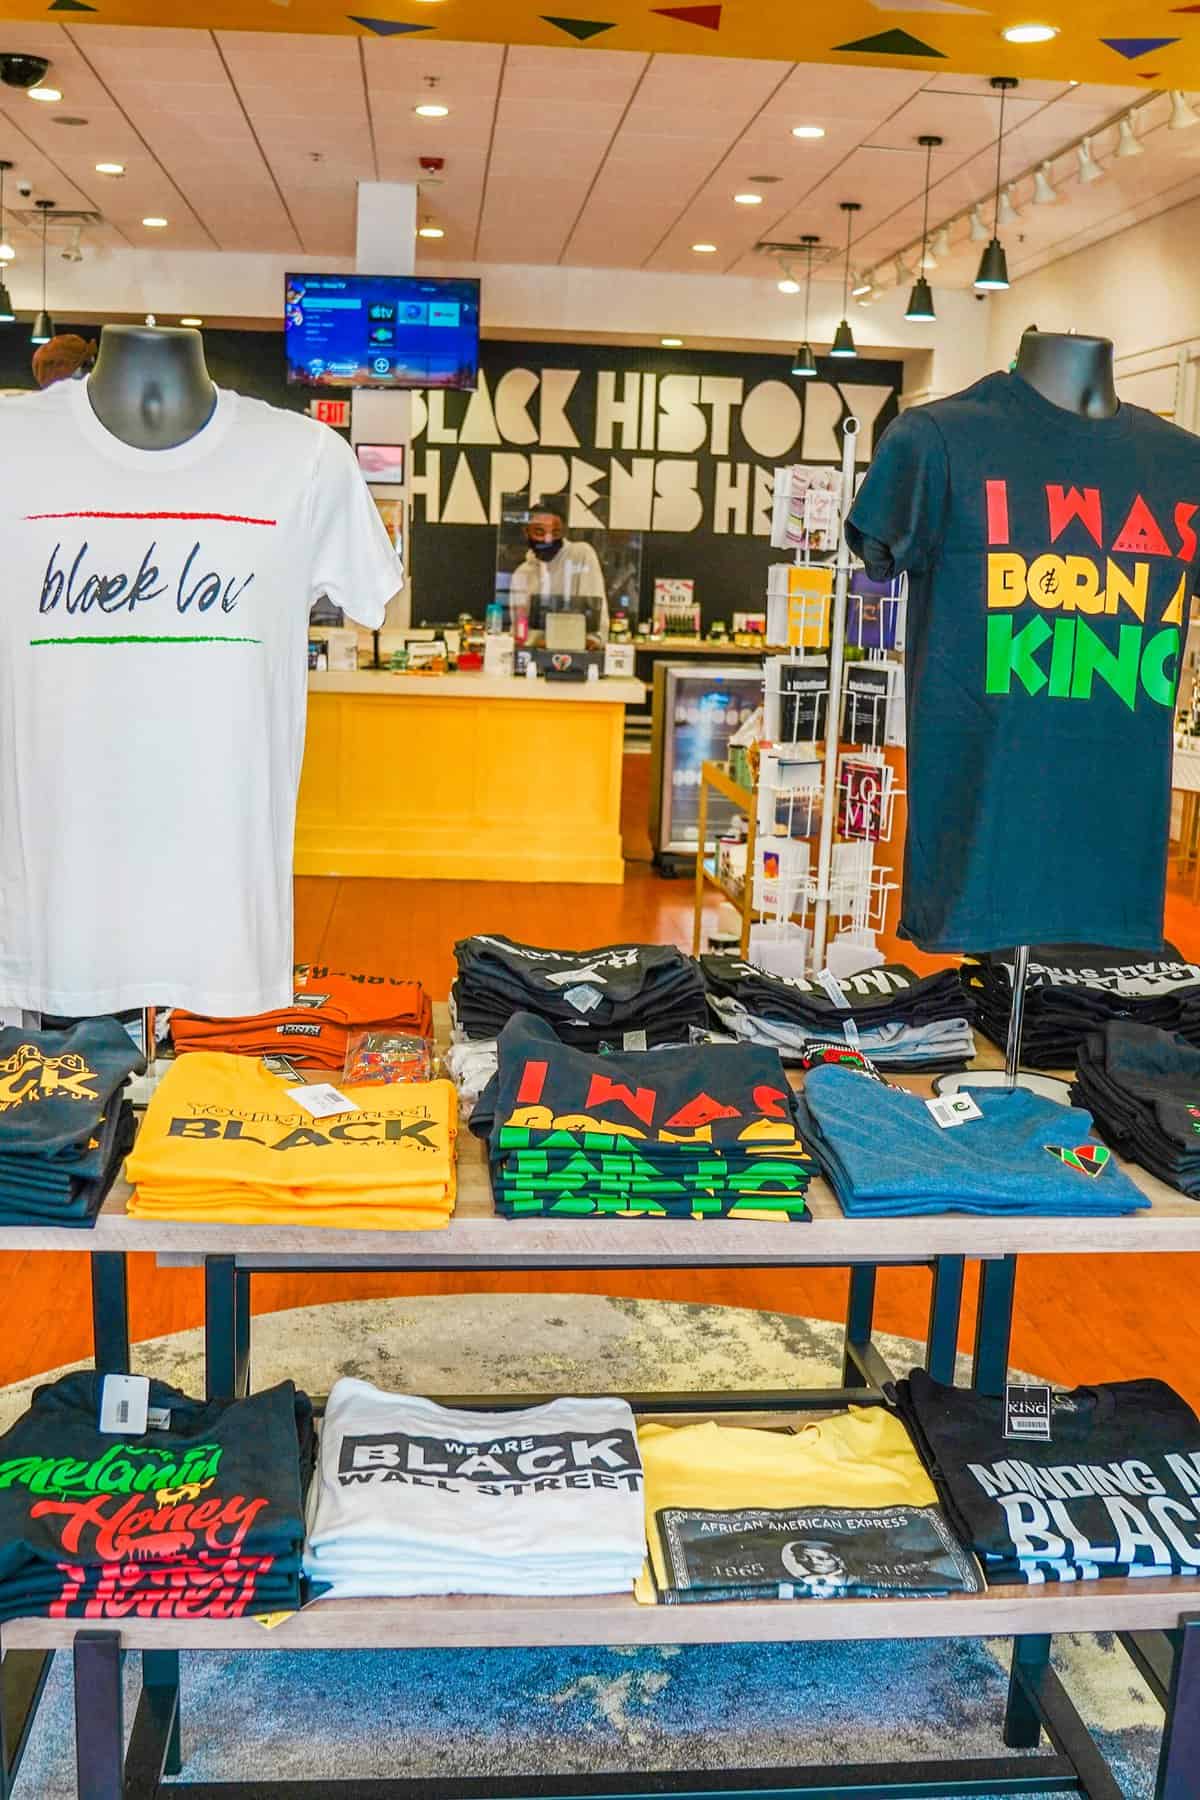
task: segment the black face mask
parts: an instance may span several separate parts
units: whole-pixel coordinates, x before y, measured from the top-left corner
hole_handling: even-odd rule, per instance
[[[532,543],[530,547],[538,559],[547,562],[554,559],[563,546],[563,539],[559,537],[552,540]]]

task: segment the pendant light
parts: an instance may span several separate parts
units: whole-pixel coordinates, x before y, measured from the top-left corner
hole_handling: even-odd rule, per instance
[[[35,204],[42,213],[43,223],[42,267],[42,306],[36,317],[31,334],[31,342],[37,346],[48,342],[55,336],[55,326],[47,311],[47,237],[49,212],[55,207],[55,201],[40,198]]]
[[[15,321],[15,313],[7,287],[0,272],[0,324],[8,324]],[[0,159],[0,245],[6,244],[5,233],[4,183],[6,174],[13,166],[10,161]]]
[[[1019,85],[1016,77],[996,76],[991,78],[990,86],[1000,95],[1000,113],[998,133],[994,203],[993,234],[983,253],[974,285],[979,291],[999,291],[1009,288],[1009,281],[1005,251],[998,235],[999,225],[1004,114],[1007,92]]]
[[[859,202],[840,202],[840,207],[847,217],[847,228],[843,296],[843,316],[837,328],[830,352],[831,357],[852,358],[857,356],[857,350],[847,316],[848,306],[852,228],[854,214],[862,208]]]
[[[917,141],[926,151],[923,208],[922,247],[917,279],[911,291],[905,315],[908,322],[930,322],[936,319],[933,296],[925,271],[936,265],[930,255],[928,236],[928,218],[932,151],[942,145],[943,138],[933,135],[921,135]]]
[[[807,234],[801,238],[807,257],[805,291],[804,341],[799,348],[793,361],[791,372],[794,377],[811,378],[817,375],[816,361],[809,340],[809,328],[813,253],[819,239],[815,234]]]

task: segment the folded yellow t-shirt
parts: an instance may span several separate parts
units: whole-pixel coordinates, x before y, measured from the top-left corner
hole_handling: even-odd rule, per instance
[[[267,1222],[290,1218],[313,1224],[358,1223],[421,1229],[445,1222],[453,1205],[457,1096],[450,1082],[383,1084],[341,1089],[357,1110],[315,1120],[288,1093],[289,1082],[271,1074],[256,1058],[196,1051],[172,1064],[153,1096],[125,1172],[135,1190],[128,1211],[145,1215]]]
[[[638,1438],[643,1466],[647,1536],[654,1576],[644,1568],[635,1589],[638,1601],[656,1604],[656,1586],[670,1586],[656,1521],[657,1512],[674,1507],[729,1511],[754,1508],[935,1506],[937,1494],[901,1421],[882,1407],[856,1408],[787,1432],[705,1423],[680,1427],[639,1425]]]

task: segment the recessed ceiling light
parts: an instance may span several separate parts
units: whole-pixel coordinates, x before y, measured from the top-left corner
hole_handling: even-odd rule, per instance
[[[1001,34],[1005,41],[1015,44],[1036,44],[1050,41],[1058,35],[1058,28],[1047,24],[1027,23],[1006,27]]]
[[[660,339],[662,347],[674,348],[678,347],[682,347],[683,342],[682,338],[670,336]]]
[[[714,254],[718,251],[716,244],[705,242],[699,242],[694,244],[690,247],[694,253],[701,254]]]
[[[50,86],[44,86],[40,85],[27,90],[27,96],[32,100],[44,103],[59,103],[63,97],[61,90]]]
[[[435,102],[426,102],[416,106],[414,110],[417,115],[426,118],[442,118],[449,115],[450,109],[447,105]]]
[[[422,239],[442,239],[445,235],[444,229],[436,224],[427,223],[420,226],[418,234]]]
[[[147,216],[142,219],[142,223],[145,228],[158,229],[166,228],[169,222],[165,217],[157,216]]]
[[[825,128],[815,125],[800,125],[792,128],[791,134],[798,139],[822,139],[825,135]]]
[[[55,115],[53,122],[58,125],[68,127],[86,127],[89,123],[88,119],[80,115]]]
[[[100,162],[95,165],[96,172],[106,176],[119,177],[125,175],[125,166],[117,162]]]
[[[735,194],[734,199],[735,203],[747,206],[754,206],[762,204],[763,197],[760,193],[743,193]]]
[[[0,264],[7,264],[15,260],[15,251],[11,244],[6,241],[0,241]]]
[[[180,318],[180,325],[187,327],[198,327],[202,326],[203,322],[202,318],[194,316],[188,316]]]

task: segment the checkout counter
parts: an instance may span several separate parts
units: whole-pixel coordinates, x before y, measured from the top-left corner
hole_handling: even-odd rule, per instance
[[[307,736],[297,815],[294,868],[299,875],[364,876],[482,881],[620,884],[624,878],[621,832],[622,755],[626,707],[642,703],[645,689],[635,678],[572,682],[466,673],[428,674],[361,669],[310,673]]]

